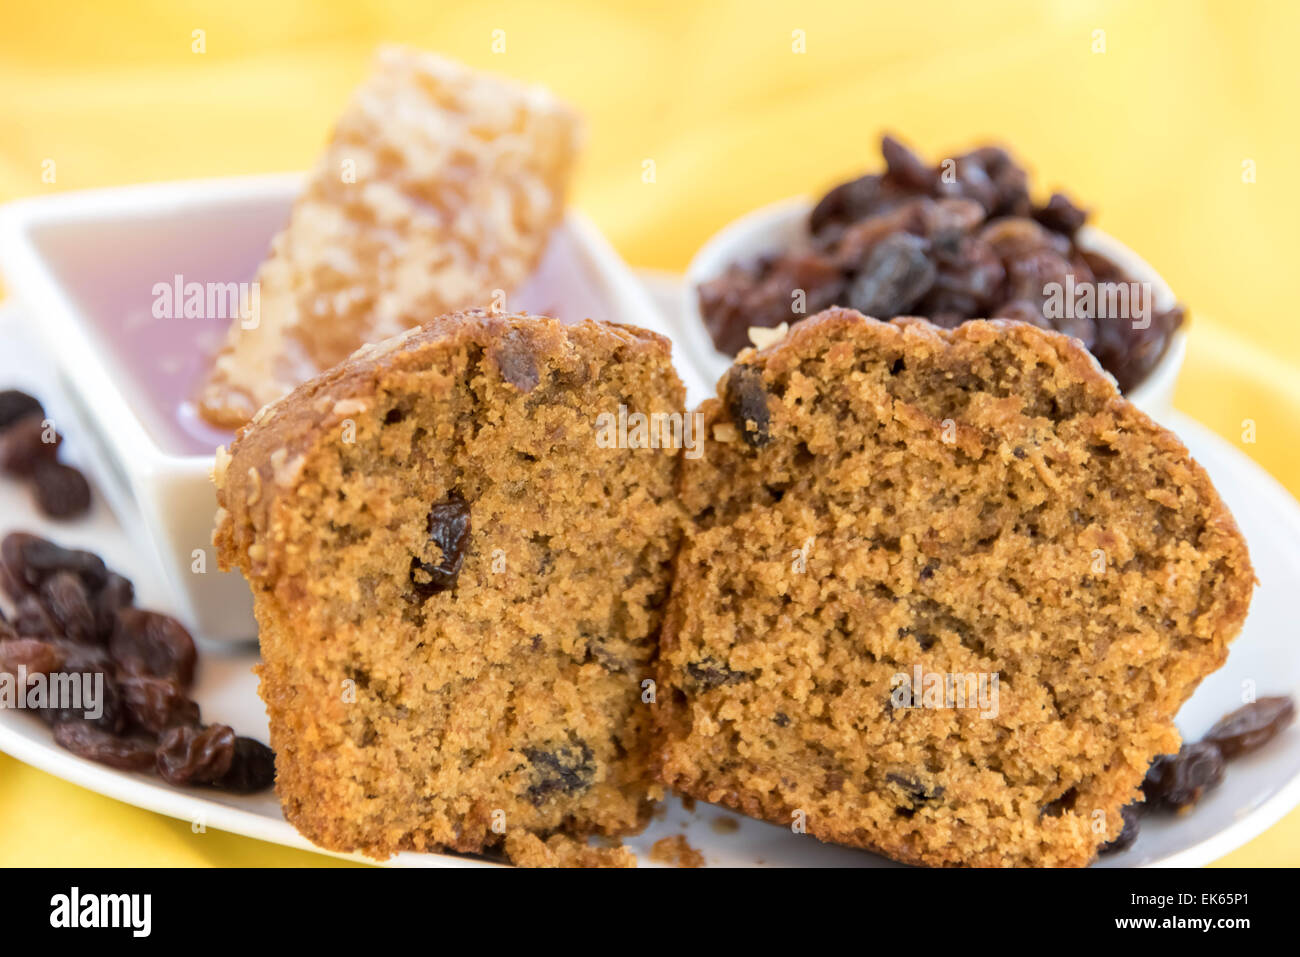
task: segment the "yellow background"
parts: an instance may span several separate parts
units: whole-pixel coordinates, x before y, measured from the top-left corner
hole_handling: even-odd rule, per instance
[[[745,0],[661,0],[633,5],[600,0],[396,4],[370,0],[40,3],[0,0],[0,199],[121,183],[298,169],[308,166],[375,44],[390,39],[441,51],[478,66],[543,83],[581,107],[589,119],[589,142],[573,198],[633,265],[681,270],[701,242],[733,217],[770,200],[818,190],[878,163],[878,132],[892,129],[932,158],[991,136],[1007,142],[1035,169],[1040,189],[1062,186],[1098,212],[1094,222],[1135,248],[1163,273],[1193,314],[1194,332],[1176,403],[1264,465],[1295,494],[1300,492],[1300,334],[1291,301],[1300,251],[1300,179],[1297,175],[1300,5],[1289,2],[1064,2],[868,2],[767,4]],[[214,832],[194,836],[187,825],[97,797],[0,755],[0,864],[271,865],[325,863],[327,859]],[[1241,865],[1300,864],[1300,811],[1223,862]],[[1242,444],[1243,419],[1257,423],[1257,443]],[[657,182],[641,182],[645,158],[656,161]],[[505,30],[505,53],[491,51],[493,30]],[[56,183],[40,180],[46,159],[55,160]],[[792,52],[795,30],[805,31],[806,54]],[[192,52],[194,30],[204,30],[206,53]],[[1242,182],[1244,162],[1253,160],[1257,182]],[[1094,52],[1098,30],[1104,31],[1105,52]]]

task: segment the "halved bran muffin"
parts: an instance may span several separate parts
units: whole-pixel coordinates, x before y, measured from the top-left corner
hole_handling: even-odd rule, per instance
[[[1134,800],[1151,759],[1179,744],[1172,717],[1203,677],[1221,665],[1247,611],[1254,578],[1244,542],[1207,477],[1176,438],[1119,397],[1113,383],[1075,341],[1024,324],[975,321],[945,332],[920,319],[883,323],[835,308],[798,324],[781,342],[742,355],[705,406],[704,456],[682,462],[681,497],[693,523],[683,542],[660,652],[658,777],[685,794],[787,825],[800,824],[820,839],[874,849],[902,861],[930,865],[1084,865],[1122,826],[1120,807]]]
[[[263,660],[260,673],[277,759],[277,787],[286,815],[305,835],[324,847],[384,856],[400,849],[450,848],[471,853],[504,843],[507,834],[619,834],[639,829],[648,810],[648,705],[640,703],[667,594],[681,515],[674,494],[675,450],[600,448],[596,425],[602,411],[680,412],[685,398],[665,339],[639,329],[588,322],[569,327],[549,318],[476,312],[449,316],[359,353],[261,413],[242,431],[214,473],[220,509],[215,539],[223,566],[239,566],[252,585]]]

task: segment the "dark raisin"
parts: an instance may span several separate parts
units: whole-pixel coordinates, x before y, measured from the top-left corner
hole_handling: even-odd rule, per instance
[[[116,623],[116,613],[119,609],[130,606],[134,599],[134,591],[132,581],[114,572],[109,572],[105,583],[95,596],[94,605],[97,632],[100,640],[106,641],[111,635]]]
[[[1008,298],[1037,304],[1041,313],[1045,287],[1054,283],[1064,287],[1072,270],[1070,261],[1053,250],[1041,249],[1024,255],[1006,264],[1007,278],[1005,287]],[[1047,322],[1047,328],[1055,328],[1085,340],[1085,345],[1091,345],[1095,340],[1095,329],[1091,316],[1076,313],[1073,318],[1062,318]],[[1084,277],[1076,276],[1076,281],[1082,281]]]
[[[1005,303],[990,310],[990,314],[992,318],[1006,319],[1028,323],[1043,328],[1049,328],[1050,324],[1043,316],[1041,305],[1023,300],[1018,300]]]
[[[902,638],[907,637],[914,637],[922,651],[928,651],[939,641],[938,637],[931,631],[917,629],[912,627],[899,628],[898,637]]]
[[[953,313],[958,325],[970,316],[970,312],[982,312],[1000,295],[1006,272],[1002,262],[988,245],[977,239],[962,239],[955,253],[938,260],[938,269],[934,285],[917,306],[917,311],[923,315]]]
[[[941,561],[938,559],[929,559],[918,574],[919,581],[927,581],[933,578],[935,573],[941,566]]]
[[[707,656],[699,661],[688,663],[685,668],[687,674],[695,684],[704,689],[708,689],[745,682],[757,676],[757,672],[749,672],[733,670],[713,657]]]
[[[931,240],[932,248],[937,257],[946,262],[961,252],[961,243],[983,225],[985,217],[983,208],[976,201],[959,198],[945,198],[937,201],[924,200],[916,206],[919,217],[919,234]]]
[[[861,219],[870,213],[880,195],[880,176],[868,175],[840,184],[831,190],[819,201],[810,214],[809,221],[810,232],[815,235],[822,232],[827,226],[852,222]]]
[[[993,182],[997,196],[997,203],[991,214],[995,216],[1010,216],[1021,217],[1029,215],[1032,207],[1029,196],[1028,183],[1028,175],[1025,170],[1011,162],[1009,155],[998,150],[1005,162],[1000,165],[990,165],[986,167]]]
[[[788,715],[783,712],[777,712],[773,718],[774,723],[779,727],[784,728],[790,726],[791,720]]]
[[[235,751],[236,735],[228,725],[216,724],[202,728],[191,726],[176,726],[165,731],[160,738],[155,753],[157,771],[164,780],[173,785],[214,784],[225,776],[232,766]]]
[[[586,648],[586,660],[595,662],[610,673],[637,673],[645,665],[650,654],[650,649],[624,642],[595,639],[589,641]]]
[[[87,551],[64,548],[52,542],[29,533],[15,532],[6,536],[0,543],[0,582],[10,596],[16,600],[23,594],[36,591],[45,578],[57,571],[66,570],[79,575],[90,589],[96,591],[104,585],[107,575],[104,563],[97,555]]]
[[[192,682],[196,660],[196,650],[190,634],[176,619],[166,615],[131,607],[118,609],[115,627],[109,641],[109,651],[113,660],[124,673],[145,675],[173,680],[187,689]]]
[[[938,195],[950,198],[962,198],[976,202],[981,205],[988,215],[992,215],[1001,203],[1001,195],[998,186],[982,163],[968,154],[954,159],[951,166],[952,174],[951,178],[941,177],[935,189]]]
[[[175,681],[143,675],[125,675],[118,681],[127,717],[133,726],[156,735],[170,728],[179,725],[198,725],[200,721],[200,706],[187,696],[184,689]]]
[[[556,795],[572,795],[586,790],[593,782],[596,770],[593,760],[593,753],[587,744],[580,742],[575,745],[563,745],[552,749],[544,748],[526,748],[523,752],[533,769],[535,783],[529,786],[527,793],[530,801],[534,806],[540,806]]]
[[[936,267],[927,254],[927,241],[918,237],[903,233],[888,236],[875,245],[863,269],[851,281],[847,295],[849,305],[868,316],[886,319],[906,314],[931,289],[937,277]]]
[[[49,677],[47,706],[42,713],[42,718],[50,725],[72,722],[83,722],[112,734],[119,734],[125,729],[127,722],[126,714],[118,684],[110,675],[99,671],[74,671],[65,660],[62,670]]]
[[[34,415],[44,416],[44,409],[39,400],[28,394],[15,389],[0,391],[0,429],[5,429],[20,419]]]
[[[56,638],[53,643],[63,657],[62,671],[87,674],[104,673],[112,676],[115,670],[112,660],[104,646],[72,642]]]
[[[886,782],[901,793],[904,803],[898,807],[898,812],[910,817],[919,807],[940,801],[944,797],[945,789],[940,785],[928,785],[919,776],[909,773],[890,772],[885,775]]]
[[[536,356],[536,348],[525,334],[515,328],[507,332],[489,348],[488,353],[499,372],[502,379],[524,393],[531,392],[539,383],[539,373]]]
[[[1141,805],[1137,803],[1132,803],[1121,808],[1123,827],[1116,839],[1102,846],[1099,853],[1105,854],[1114,853],[1125,850],[1131,846],[1137,838],[1140,828],[1140,821]]]
[[[13,533],[0,541],[0,589],[14,601],[31,590],[26,580],[20,557],[20,548],[13,543],[16,537],[26,533]]]
[[[733,266],[717,277],[702,284],[698,291],[701,313],[711,337],[719,350],[734,355],[750,344],[748,333],[749,327],[774,327],[783,322],[793,322],[829,307],[839,301],[845,287],[845,277],[839,265],[828,257],[813,252],[799,251],[751,268]]]
[[[274,752],[264,744],[251,738],[236,737],[230,769],[214,783],[216,787],[236,793],[247,794],[265,790],[273,785],[275,776]]]
[[[725,387],[726,405],[732,422],[747,444],[755,448],[766,445],[771,439],[770,431],[770,415],[767,404],[767,393],[763,385],[761,369],[751,365],[742,364],[731,367]]]
[[[25,636],[53,638],[60,637],[60,630],[45,604],[36,595],[28,594],[18,599],[15,609],[14,627],[18,633]]]
[[[1155,311],[1145,329],[1137,329],[1132,322],[1113,319],[1098,323],[1098,341],[1092,351],[1104,368],[1114,376],[1122,392],[1127,392],[1142,381],[1164,355],[1173,334],[1184,322],[1184,311],[1180,305],[1167,310]]]
[[[1052,195],[1046,205],[1034,209],[1033,218],[1048,229],[1072,236],[1086,221],[1088,213],[1074,204],[1068,197],[1059,192]]]
[[[929,199],[912,199],[865,218],[844,228],[838,242],[824,254],[847,273],[857,273],[864,267],[871,252],[879,243],[892,234],[908,233],[923,236],[926,230],[927,211],[933,204]]]
[[[56,724],[54,728],[54,740],[60,746],[79,756],[120,770],[141,771],[149,769],[155,762],[153,741],[141,737],[120,737],[83,721],[70,721]]]
[[[1206,792],[1219,784],[1224,775],[1224,760],[1219,748],[1212,742],[1203,741],[1183,745],[1177,755],[1163,755],[1155,758],[1142,785],[1148,805],[1165,807],[1180,810],[1192,807]]]
[[[1295,716],[1295,702],[1288,696],[1262,698],[1237,709],[1220,720],[1204,736],[1203,741],[1216,745],[1224,757],[1230,759],[1254,750],[1263,745],[1292,723]]]
[[[0,470],[15,476],[27,476],[33,474],[40,465],[53,462],[62,438],[50,428],[38,413],[23,418],[11,424],[0,433]]]
[[[749,326],[775,327],[782,322],[794,322],[806,315],[816,313],[834,304],[840,297],[845,287],[844,275],[838,265],[827,257],[811,253],[798,253],[782,258],[773,264],[761,290],[761,301],[757,303],[744,332],[747,341]],[[797,295],[803,293],[802,309],[797,311]]]
[[[1093,283],[1091,275],[1078,271],[1069,260],[1054,251],[1044,250],[1033,253],[1007,265],[1006,293],[1012,299],[1034,303],[1045,317],[1048,327],[1077,338],[1089,349],[1095,348],[1097,340],[1097,323],[1094,310],[1080,306],[1069,315],[1046,319],[1047,308],[1044,292],[1052,283],[1064,288],[1073,276],[1073,282],[1081,285]]]
[[[422,599],[454,587],[462,566],[470,533],[471,507],[457,495],[453,494],[446,502],[433,505],[428,516],[428,540],[441,551],[441,560],[435,564],[412,557],[410,571],[410,581]]]
[[[1068,239],[1052,233],[1034,221],[1024,218],[1004,218],[990,221],[983,226],[977,238],[1005,263],[1012,263],[1023,257],[1047,250],[1063,256],[1068,253],[1070,246]]]
[[[935,183],[936,171],[927,165],[913,152],[892,136],[883,136],[881,145],[882,153],[886,163],[887,175],[903,187],[919,191],[929,191]]]
[[[63,656],[55,644],[38,638],[26,637],[15,637],[0,640],[0,671],[17,676],[20,667],[24,668],[27,675],[45,675],[60,670],[63,666]]]
[[[1040,816],[1055,818],[1060,817],[1068,811],[1072,811],[1076,805],[1078,796],[1076,788],[1070,787],[1056,798],[1040,808]]]
[[[89,591],[80,577],[70,571],[58,571],[44,581],[40,589],[40,599],[60,633],[70,640],[80,642],[92,642],[98,639],[98,629]]]
[[[92,501],[90,486],[83,474],[74,467],[55,462],[44,462],[37,465],[32,479],[38,505],[45,515],[59,519],[76,517],[86,512]]]

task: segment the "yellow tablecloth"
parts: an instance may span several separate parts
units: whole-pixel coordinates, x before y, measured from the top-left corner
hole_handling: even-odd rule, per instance
[[[1042,188],[1063,185],[1098,212],[1095,222],[1145,255],[1193,310],[1195,326],[1176,404],[1257,459],[1295,493],[1300,493],[1300,334],[1289,310],[1297,262],[1300,197],[1293,97],[1300,86],[1300,6],[1240,0],[952,2],[761,3],[754,0],[672,0],[624,6],[607,0],[474,3],[237,0],[87,3],[7,3],[0,36],[0,199],[121,183],[305,168],[377,43],[394,40],[441,51],[478,66],[547,84],[582,108],[590,122],[589,142],[574,198],[632,264],[680,270],[703,239],[737,215],[770,200],[816,190],[878,162],[877,134],[893,129],[932,157],[990,136],[1003,139],[1034,165]],[[325,863],[326,859],[217,833],[192,834],[189,826],[99,797],[0,756],[0,864],[143,865]],[[1248,866],[1300,864],[1299,811],[1223,862]],[[1256,422],[1256,443],[1242,445],[1244,419]],[[655,161],[655,182],[642,181],[646,159]]]

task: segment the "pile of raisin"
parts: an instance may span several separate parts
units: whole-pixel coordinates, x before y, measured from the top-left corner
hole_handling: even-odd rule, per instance
[[[1200,741],[1183,744],[1177,754],[1159,756],[1152,764],[1143,783],[1145,802],[1132,804],[1123,809],[1124,827],[1119,837],[1102,848],[1103,853],[1123,850],[1132,844],[1138,833],[1140,812],[1144,809],[1160,809],[1183,813],[1190,811],[1204,794],[1218,785],[1224,777],[1226,761],[1256,750],[1291,724],[1295,717],[1295,703],[1289,696],[1278,696],[1259,699],[1228,714],[1213,726]]]
[[[717,349],[733,355],[748,345],[747,329],[791,322],[834,305],[851,307],[878,319],[918,315],[948,329],[974,318],[1008,318],[1063,332],[1080,340],[1126,392],[1140,382],[1159,360],[1183,318],[1182,307],[1152,313],[1148,327],[1124,318],[1097,318],[1098,310],[1080,302],[1063,317],[1047,316],[1048,284],[1066,285],[1067,274],[1075,285],[1131,281],[1121,268],[1104,257],[1080,248],[1073,239],[1089,214],[1058,192],[1040,206],[1031,202],[1026,171],[999,147],[982,147],[931,167],[894,138],[885,137],[881,146],[886,169],[837,186],[822,198],[809,216],[809,242],[802,248],[751,263],[737,263],[699,289],[700,310]]]
[[[67,548],[26,532],[13,532],[0,541],[0,587],[14,603],[12,620],[0,612],[0,671],[16,676],[90,675],[104,687],[99,716],[47,702],[39,715],[52,727],[56,744],[80,756],[119,769],[142,771],[152,769],[172,785],[207,785],[242,794],[269,788],[274,779],[273,753],[254,739],[239,737],[226,724],[203,725],[198,704],[189,697],[197,660],[195,645],[187,630],[173,617],[135,607],[133,583],[112,571],[92,552]]]
[[[41,401],[28,394],[17,390],[0,390],[0,470],[11,476],[30,482],[38,506],[45,515],[58,519],[73,518],[85,513],[91,504],[91,489],[83,474],[75,468],[57,461],[58,452],[62,439],[46,417]]]

